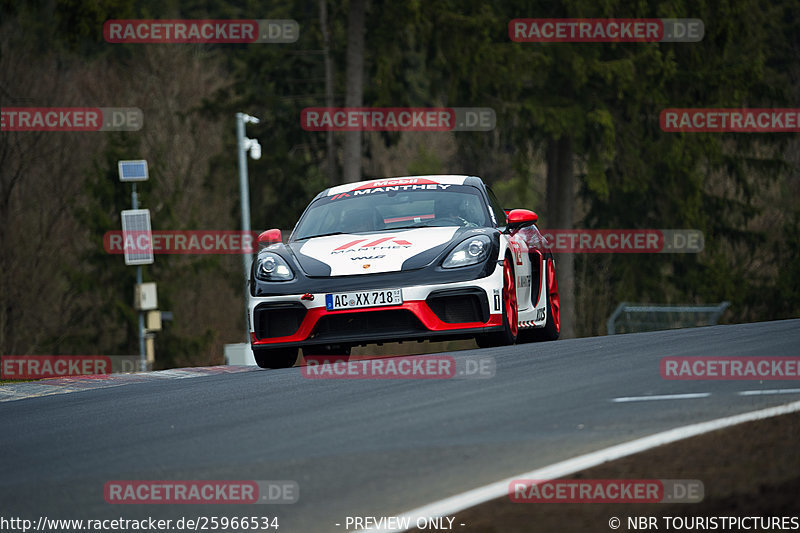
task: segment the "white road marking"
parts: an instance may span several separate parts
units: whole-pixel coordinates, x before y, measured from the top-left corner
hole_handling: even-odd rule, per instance
[[[793,389],[769,389],[753,390],[741,391],[737,394],[741,396],[766,395],[787,394],[793,394],[800,393],[800,389],[797,388]]]
[[[627,402],[649,401],[654,400],[692,399],[709,397],[712,393],[705,392],[703,393],[686,393],[682,394],[660,395],[643,396],[621,397],[612,399],[611,401],[620,403]]]
[[[452,516],[461,511],[501,497],[507,497],[509,484],[516,479],[557,479],[607,462],[625,457],[667,444],[739,424],[800,411],[800,401],[784,405],[689,425],[669,430],[573,458],[532,471],[518,474],[508,478],[449,497],[403,513],[398,517],[410,519],[412,524],[419,518]],[[401,533],[408,529],[384,529],[370,528],[359,531],[367,531],[389,533]]]

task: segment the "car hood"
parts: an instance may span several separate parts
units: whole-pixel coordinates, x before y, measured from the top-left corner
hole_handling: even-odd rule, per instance
[[[301,268],[310,276],[345,276],[392,272],[422,268],[436,259],[452,240],[459,228],[455,227],[430,227],[403,230],[324,236],[288,243]]]

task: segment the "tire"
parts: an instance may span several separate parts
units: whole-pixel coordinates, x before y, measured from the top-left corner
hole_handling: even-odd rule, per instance
[[[476,338],[477,345],[482,348],[500,346],[512,345],[517,342],[518,332],[518,311],[515,280],[515,275],[511,259],[506,257],[503,264],[502,316],[503,331],[480,336]]]
[[[257,365],[261,368],[275,369],[292,367],[296,363],[298,355],[298,348],[279,348],[277,349],[254,349],[253,352]]]
[[[547,315],[546,322],[544,327],[531,330],[525,334],[532,341],[553,341],[558,339],[560,332],[560,302],[554,262],[551,256],[547,261],[546,271],[547,291]]]

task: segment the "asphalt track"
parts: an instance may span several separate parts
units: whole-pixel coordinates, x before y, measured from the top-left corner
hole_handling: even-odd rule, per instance
[[[800,320],[781,321],[578,339],[454,353],[456,359],[479,355],[494,357],[496,373],[489,379],[411,380],[309,380],[297,368],[212,375],[192,379],[162,380],[0,403],[0,517],[47,518],[170,518],[206,516],[278,516],[282,533],[344,532],[346,516],[391,516],[476,487],[615,444],[676,427],[800,400],[800,393],[739,395],[745,390],[797,388],[798,381],[674,381],[661,379],[658,362],[665,356],[800,356]],[[295,480],[300,486],[299,502],[288,505],[114,505],[104,502],[103,487],[108,480]],[[615,398],[710,392],[682,399],[616,402]]]

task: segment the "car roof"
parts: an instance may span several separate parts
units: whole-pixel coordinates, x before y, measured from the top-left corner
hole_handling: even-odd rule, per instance
[[[483,186],[483,182],[479,177],[464,175],[420,175],[418,176],[407,176],[378,178],[362,181],[344,184],[326,189],[317,195],[317,198],[335,195],[356,190],[369,189],[379,187],[392,187],[434,184],[441,184]]]

